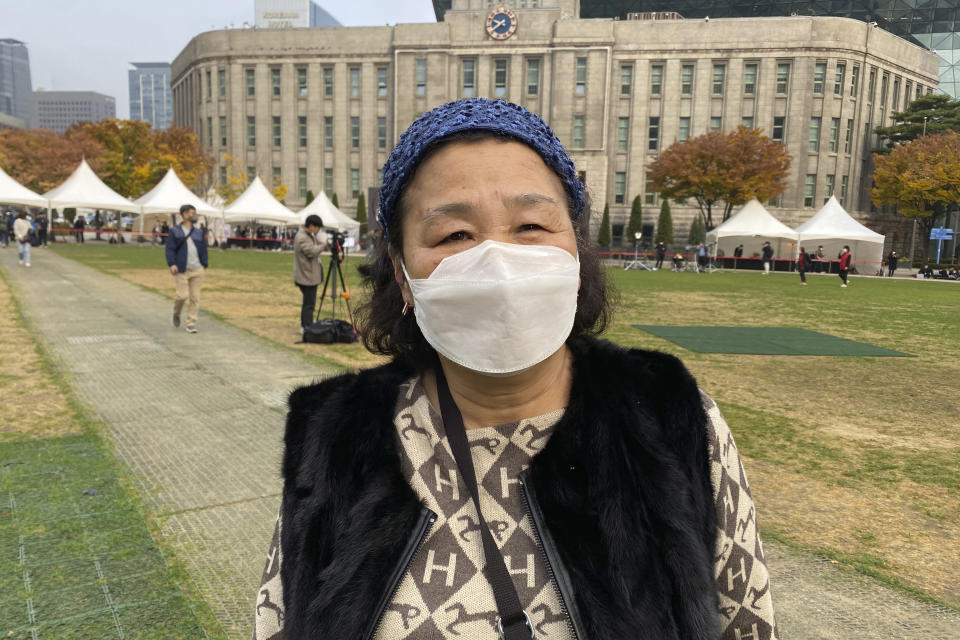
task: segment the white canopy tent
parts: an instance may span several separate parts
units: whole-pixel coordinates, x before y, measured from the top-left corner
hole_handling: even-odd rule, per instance
[[[198,214],[208,218],[207,224],[209,228],[211,219],[217,219],[222,218],[222,211],[208,204],[184,185],[171,166],[157,185],[134,202],[141,207],[142,214],[140,218],[140,233],[143,233],[143,219],[145,215],[156,214],[179,213],[180,207],[184,204],[189,204],[195,207]]]
[[[300,226],[302,226],[309,215],[313,214],[319,216],[323,222],[323,227],[335,229],[358,240],[361,222],[349,217],[338,209],[322,190],[319,195],[306,207],[298,213]]]
[[[117,193],[101,181],[87,163],[84,158],[75,171],[59,186],[43,194],[43,198],[49,200],[49,207],[61,209],[71,207],[79,207],[136,213],[140,214],[140,206]]]
[[[0,168],[0,204],[25,206],[43,208],[48,208],[49,204],[48,200],[35,193],[29,189],[21,185]]]
[[[212,207],[201,198],[192,192],[184,185],[176,174],[173,168],[169,168],[165,175],[155,187],[135,201],[141,208],[143,214],[160,213],[178,213],[181,205],[186,204],[194,205],[198,214],[210,217],[221,217],[222,213],[219,209]]]
[[[868,266],[864,271],[873,272],[882,265],[885,236],[871,230],[858,222],[846,212],[834,195],[813,217],[795,229],[799,237],[798,243],[804,246],[806,253],[812,253],[822,244],[827,259],[832,259],[839,254],[844,245],[850,245],[854,263],[860,262],[875,263]]]
[[[206,204],[219,211],[219,216],[215,217],[211,222],[214,236],[220,243],[224,243],[227,239],[226,226],[223,217],[224,200],[212,185],[207,191],[204,200]]]
[[[223,209],[223,219],[230,223],[241,221],[287,225],[299,223],[299,217],[274,197],[257,176],[242,194],[232,203]]]
[[[750,257],[761,252],[763,242],[770,242],[775,250],[774,257],[791,257],[795,255],[795,246],[797,239],[797,233],[771,215],[758,200],[754,199],[747,203],[735,214],[723,223],[706,234],[707,242],[714,245],[713,252],[716,255],[732,256],[735,248],[740,244],[744,245],[743,257]]]

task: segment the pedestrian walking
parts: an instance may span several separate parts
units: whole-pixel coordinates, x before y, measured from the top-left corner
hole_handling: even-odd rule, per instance
[[[743,245],[741,244],[734,249],[733,258],[734,256],[734,269],[737,269],[739,260],[743,255]]]
[[[845,288],[848,286],[848,271],[850,267],[852,255],[849,246],[844,245],[839,256],[839,276],[842,281],[842,287]]]
[[[824,270],[824,266],[826,262],[825,258],[825,254],[822,245],[819,245],[816,252],[815,257],[815,273],[822,273]],[[826,270],[829,272],[829,269]]]
[[[654,269],[657,270],[661,269],[665,258],[666,252],[666,248],[665,243],[661,241],[662,242],[658,242],[655,250],[656,254],[656,261]]]
[[[38,246],[47,247],[48,239],[48,218],[43,213],[37,216],[35,221],[38,240]]]
[[[770,273],[772,259],[775,252],[769,242],[764,242],[762,250],[762,254],[763,274],[766,275]]]
[[[30,241],[31,227],[30,223],[25,212],[21,211],[14,223],[13,228],[13,234],[16,241],[20,266],[31,267],[31,245]]]
[[[323,269],[321,258],[326,247],[326,238],[321,238],[322,219],[317,215],[311,214],[306,219],[303,227],[298,230],[294,239],[294,282],[301,292],[302,300],[300,319],[301,333],[313,323],[313,315],[316,303],[317,286],[323,281]]]
[[[384,167],[377,217],[384,234],[364,272],[371,299],[357,315],[366,346],[392,359],[379,367],[333,377],[295,390],[288,400],[281,506],[256,599],[254,639],[353,638],[571,639],[614,640],[637,638],[700,640],[776,637],[773,602],[753,505],[732,435],[717,408],[678,359],[660,352],[627,349],[595,337],[611,312],[604,272],[588,232],[589,209],[573,162],[545,122],[522,107],[502,101],[473,99],[450,102],[423,115],[403,133]]]
[[[887,276],[892,278],[897,268],[899,259],[896,251],[892,249],[887,259],[888,265],[888,271]]]
[[[201,229],[194,227],[199,217],[193,205],[185,204],[180,207],[182,222],[172,228],[167,238],[166,249],[166,260],[171,272],[175,278],[175,296],[173,314],[173,327],[179,327],[181,323],[181,312],[185,304],[189,301],[187,320],[185,330],[189,333],[196,333],[201,289],[208,262],[208,254],[207,245]]]
[[[804,247],[800,247],[799,251],[800,251],[797,262],[797,270],[800,276],[802,286],[807,284],[805,276],[811,265],[811,261],[810,257],[805,251]]]
[[[14,216],[12,211],[8,211],[0,215],[0,248],[7,248],[9,245],[9,240],[12,233],[12,228]]]
[[[696,258],[698,270],[699,273],[702,273],[706,271],[707,262],[708,254],[707,249],[704,242],[701,241],[698,246]]]

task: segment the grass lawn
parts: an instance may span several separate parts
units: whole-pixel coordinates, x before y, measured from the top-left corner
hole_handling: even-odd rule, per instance
[[[4,279],[0,277],[0,395],[4,409],[0,417],[0,601],[0,637],[22,639],[34,637],[65,640],[119,638],[161,640],[183,638],[218,637],[205,604],[187,586],[186,574],[174,563],[169,563],[154,539],[139,502],[98,434],[99,426],[72,397],[67,386],[26,327]]]
[[[661,350],[679,355],[722,408],[744,454],[764,536],[819,553],[916,593],[960,609],[960,458],[960,283],[898,279],[851,278],[850,288],[842,289],[838,277],[810,275],[804,288],[795,275],[751,272],[683,273],[609,270],[609,276],[619,292],[619,309],[606,337],[626,346]],[[200,307],[252,332],[350,369],[380,362],[358,345],[297,345],[300,296],[292,281],[292,254],[214,250]],[[636,324],[800,327],[912,354],[914,358],[763,356],[694,353],[630,326]],[[160,249],[145,246],[57,245],[58,253],[172,297],[173,286]],[[359,260],[349,259],[344,267],[355,305],[363,295],[356,270]]]

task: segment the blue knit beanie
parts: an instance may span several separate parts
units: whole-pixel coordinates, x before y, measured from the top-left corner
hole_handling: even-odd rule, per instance
[[[539,154],[547,166],[554,170],[574,202],[576,219],[582,215],[584,206],[583,186],[577,176],[574,164],[548,125],[538,116],[519,105],[500,100],[493,101],[481,98],[470,98],[446,103],[422,115],[403,133],[383,168],[383,179],[379,194],[378,220],[383,230],[384,238],[389,238],[389,230],[400,196],[414,174],[423,156],[436,142],[453,134],[468,131],[486,131],[514,139],[527,145]]]

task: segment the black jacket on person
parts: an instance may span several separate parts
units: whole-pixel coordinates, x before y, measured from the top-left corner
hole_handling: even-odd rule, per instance
[[[675,357],[657,352],[629,350],[590,337],[569,342],[575,360],[569,403],[549,442],[519,477],[530,515],[579,640],[620,640],[641,637],[663,640],[720,638],[717,591],[712,568],[717,532],[709,470],[706,416],[695,380]],[[420,501],[401,471],[399,444],[393,422],[399,385],[414,375],[412,370],[397,362],[341,376],[295,390],[290,396],[285,441],[280,543],[285,637],[368,640],[428,531],[431,513]]]
[[[762,261],[767,262],[771,260],[774,254],[774,251],[770,245],[764,245],[762,252]]]

